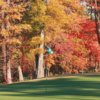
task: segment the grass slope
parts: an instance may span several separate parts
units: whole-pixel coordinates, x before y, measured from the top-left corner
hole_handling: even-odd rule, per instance
[[[8,85],[0,85],[0,100],[31,100],[100,100],[100,76],[84,77],[75,76],[77,77],[68,78],[64,77],[50,80],[32,81],[26,82],[14,84]]]

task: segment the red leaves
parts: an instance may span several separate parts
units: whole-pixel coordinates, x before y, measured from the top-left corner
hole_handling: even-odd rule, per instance
[[[100,47],[97,40],[96,30],[95,26],[95,22],[88,20],[83,20],[85,21],[81,22],[81,31],[78,33],[74,32],[70,34],[62,33],[60,33],[60,35],[61,37],[55,40],[52,44],[54,45],[53,48],[54,46],[54,50],[56,53],[56,58],[57,56],[60,60],[59,63],[61,63],[61,64],[65,70],[67,70],[69,66],[69,69],[73,71],[73,70],[77,71],[75,70],[79,71],[88,69],[89,62],[88,61],[89,53],[91,53],[93,57],[94,55],[96,60],[96,61],[100,61]],[[69,63],[69,65],[66,65],[67,64],[65,63]],[[70,67],[70,65],[72,66],[74,67]],[[66,66],[68,67],[66,68],[65,66]],[[73,69],[70,69],[71,68]]]

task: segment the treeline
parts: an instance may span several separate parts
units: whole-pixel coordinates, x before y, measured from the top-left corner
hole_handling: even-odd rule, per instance
[[[1,0],[0,3],[0,58],[0,73],[1,81],[6,83],[9,84],[13,82],[14,81],[24,81],[25,77],[28,78],[28,77],[33,78],[39,78],[43,77],[50,72],[53,74],[72,73],[77,73],[85,71],[89,71],[91,69],[95,69],[95,68],[99,69],[100,65],[100,49],[97,38],[95,27],[95,22],[89,19],[88,15],[86,15],[84,11],[84,7],[81,5],[79,0]]]

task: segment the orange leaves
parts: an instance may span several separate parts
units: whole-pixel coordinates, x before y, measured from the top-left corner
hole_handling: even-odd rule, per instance
[[[50,55],[46,55],[45,58],[45,62],[46,66],[50,68],[51,66],[55,64],[54,57],[51,53]]]
[[[19,34],[20,34],[24,31],[28,31],[31,30],[31,26],[28,24],[21,24],[21,21],[24,14],[25,8],[25,6],[22,2],[18,1],[20,2],[16,4],[14,1],[11,1],[9,5],[7,2],[3,2],[8,6],[1,5],[2,9],[0,9],[1,15],[3,15],[2,19],[0,19],[1,21],[1,25],[4,25],[4,29],[2,29],[1,34],[1,35],[5,37],[6,36],[12,36],[14,33],[14,37],[16,33]],[[9,30],[8,28],[9,25]]]
[[[8,35],[9,37],[9,31],[5,29],[2,29],[0,33],[1,35],[2,36],[6,38]]]
[[[17,20],[21,20],[22,19],[22,15],[21,15],[17,13],[18,14],[13,14],[9,15],[10,19],[13,21]]]

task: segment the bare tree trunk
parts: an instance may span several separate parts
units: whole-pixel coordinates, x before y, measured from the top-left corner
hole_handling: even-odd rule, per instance
[[[43,68],[44,62],[44,56],[43,51],[42,52],[39,56],[38,65],[37,78],[41,78],[44,77],[44,66]],[[44,32],[42,30],[41,35],[42,43],[40,45],[40,49],[42,50],[44,50]]]
[[[7,61],[6,56],[7,58],[6,51],[6,44],[4,40],[2,46],[3,59],[3,74],[4,82],[7,82],[7,72],[6,74],[7,66]]]
[[[95,72],[98,72],[98,63],[96,59],[96,54],[94,57],[94,62],[95,68]]]
[[[7,52],[7,50],[9,51],[9,49],[7,49],[7,45],[6,42],[5,42],[5,50],[3,52],[5,52],[5,58],[4,59],[5,59],[5,65],[6,65],[6,81],[7,81],[7,84],[11,84],[12,83],[12,77],[11,77],[11,59],[10,59],[11,53],[10,52]],[[7,30],[9,30],[10,22],[9,22],[9,19],[7,23],[7,25],[5,25],[6,27],[3,27],[6,28]],[[8,3],[8,6],[10,4],[10,0],[5,1]],[[7,38],[5,38],[5,41]],[[7,53],[9,53],[8,55]],[[8,56],[9,56],[9,57]],[[8,57],[8,58],[7,58]]]
[[[18,68],[19,80],[20,81],[24,81],[24,79],[21,67],[19,64]]]
[[[12,79],[11,72],[11,61],[10,58],[7,64],[7,83],[10,84],[12,83]]]
[[[7,74],[6,76],[7,63],[7,59],[6,56],[7,58],[6,49],[6,42],[4,38],[2,44],[2,49],[3,61],[3,74],[4,82],[6,82],[7,76],[6,78]],[[2,23],[1,30],[5,29],[5,25],[3,21]],[[4,19],[5,14],[6,13],[2,12],[2,19]]]
[[[43,54],[40,54],[39,57],[38,67],[37,78],[41,78],[44,77],[44,73],[43,62],[44,62],[43,59]]]

